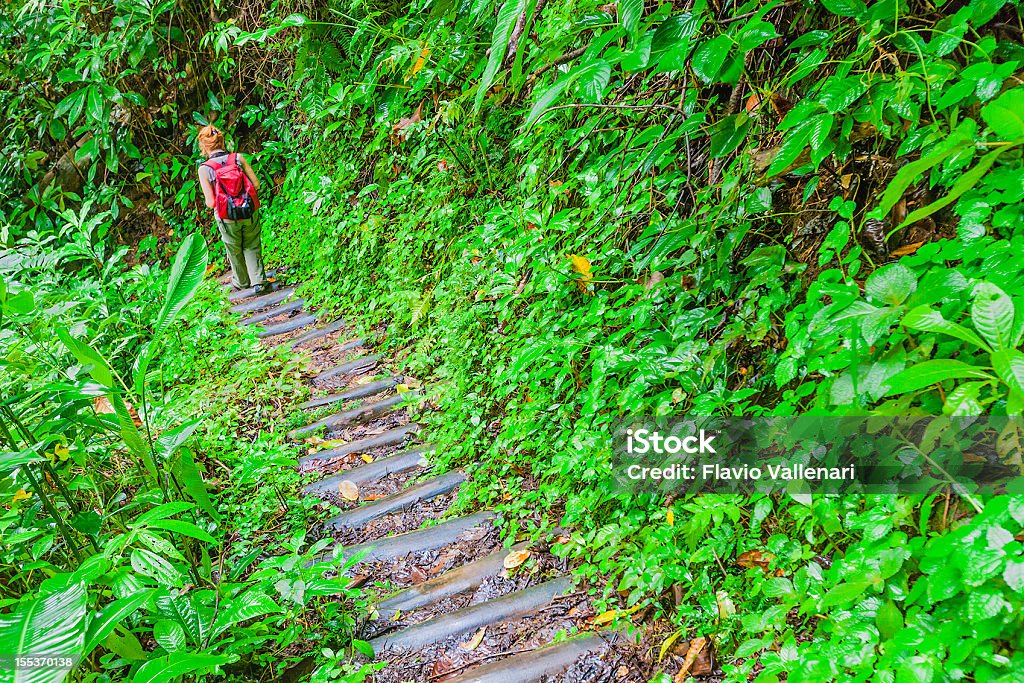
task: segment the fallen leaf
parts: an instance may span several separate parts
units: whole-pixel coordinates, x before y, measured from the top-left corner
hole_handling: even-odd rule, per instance
[[[27,492],[23,489],[18,489],[15,493],[12,499],[12,503],[16,503],[23,500],[27,500],[31,498],[33,494],[31,492]]]
[[[369,455],[364,454],[359,457],[367,464],[369,464],[373,462],[373,457]]]
[[[359,490],[357,485],[353,482],[349,480],[342,480],[339,485],[339,492],[344,499],[350,501],[357,501],[359,498]]]
[[[774,555],[770,553],[757,550],[751,550],[740,554],[736,559],[736,563],[742,567],[748,568],[759,567],[766,572],[771,561],[775,559]]]
[[[682,683],[691,673],[691,668],[693,674],[698,675],[710,671],[710,663],[706,662],[702,666],[694,667],[698,657],[705,648],[707,641],[706,637],[699,637],[690,641],[688,650],[686,654],[681,668],[677,674],[673,677],[673,683]]]
[[[610,623],[616,619],[620,614],[619,610],[608,610],[596,616],[592,623],[595,625],[604,625]]]
[[[902,246],[892,251],[890,255],[897,256],[901,256],[913,254],[926,242],[921,241]]]
[[[96,396],[94,399],[94,410],[100,414],[116,414],[116,411],[109,400],[104,396]],[[125,402],[128,413],[136,427],[141,427],[143,423],[134,407],[130,403]]]
[[[592,263],[585,257],[571,253],[567,258],[569,259],[574,269],[582,276],[581,278],[582,282],[587,283],[592,279]]]
[[[474,651],[481,643],[486,631],[486,627],[482,627],[467,643],[460,643],[459,648],[467,651]]]
[[[666,523],[670,526],[674,526],[674,510],[670,509],[666,513]]]
[[[414,584],[419,584],[425,582],[428,578],[427,573],[420,568],[415,566],[413,566],[410,571],[410,581]]]
[[[357,588],[365,584],[368,579],[368,575],[355,575],[351,577],[347,588]]]
[[[510,552],[504,559],[503,564],[504,568],[510,570],[520,566],[530,557],[531,553],[530,549],[521,549],[521,550]]]

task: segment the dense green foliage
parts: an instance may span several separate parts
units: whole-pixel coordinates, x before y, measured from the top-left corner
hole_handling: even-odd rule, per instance
[[[216,7],[224,21],[193,6],[117,4],[94,13],[89,5],[22,5],[2,12],[6,165],[0,175],[4,239],[21,250],[95,250],[146,225],[140,252],[164,256],[165,224],[185,235],[197,211],[188,125],[222,111],[278,191],[267,213],[267,252],[310,283],[306,298],[372,326],[387,323],[384,344],[436,387],[442,407],[429,431],[447,462],[472,469],[462,504],[499,507],[510,520],[507,533],[552,541],[611,607],[675,623],[681,633],[712,635],[730,680],[1019,681],[1021,666],[1024,503],[1019,496],[984,497],[972,507],[945,490],[925,498],[618,497],[599,486],[609,471],[610,426],[619,415],[826,413],[1016,415],[1024,410],[1022,221],[1024,120],[1022,21],[1017,1],[929,3],[839,1],[686,3],[423,0],[407,5],[342,1],[314,6],[278,2],[258,9]],[[125,378],[160,324],[151,296],[120,299],[114,259],[96,256],[97,274],[77,279],[50,273],[58,301],[103,300],[79,311],[62,306],[32,324],[72,329],[58,353],[65,370],[83,332]],[[81,183],[41,183],[72,139],[94,203],[60,219],[57,208],[78,205]],[[224,357],[198,377],[186,339],[164,360],[183,387],[213,381],[217,365],[252,350],[219,341]],[[276,601],[262,621],[289,624],[272,565],[241,589]],[[230,412],[189,449],[211,459],[231,450]],[[288,628],[232,636],[259,659],[268,637],[287,642]],[[56,515],[31,515],[39,528],[22,553],[47,534],[57,539]],[[187,648],[214,657],[241,653],[209,637]],[[214,336],[212,313],[193,326],[192,339]],[[31,316],[18,287],[7,286],[13,311]],[[123,562],[129,542],[106,527]],[[1005,463],[1020,468],[1020,449],[1008,448]],[[26,529],[24,501],[9,513]],[[189,413],[168,408],[165,427]],[[308,552],[297,540],[285,553]]]

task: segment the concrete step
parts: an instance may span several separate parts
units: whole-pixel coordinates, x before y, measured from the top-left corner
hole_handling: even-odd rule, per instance
[[[553,599],[569,592],[573,586],[569,577],[560,577],[532,587],[464,608],[371,640],[370,644],[378,656],[385,650],[409,651],[422,648],[450,637],[471,633],[482,628],[530,614],[550,603]]]
[[[375,519],[409,509],[418,504],[449,493],[466,480],[465,474],[459,471],[453,471],[425,481],[398,492],[359,506],[334,517],[326,523],[325,528],[358,528]]]
[[[290,431],[286,437],[294,441],[314,433],[323,428],[333,431],[345,426],[361,424],[367,422],[395,409],[399,409],[405,405],[406,401],[413,402],[419,398],[419,394],[415,392],[406,392],[382,400],[328,416],[310,424]]]
[[[339,549],[340,555],[347,559],[365,551],[367,553],[360,561],[383,561],[397,559],[413,553],[435,550],[454,543],[462,533],[490,523],[495,514],[487,510],[463,517],[455,518],[434,526],[388,537],[374,541]],[[317,559],[329,559],[335,551],[331,550],[321,554]]]
[[[369,397],[388,390],[401,383],[402,377],[391,377],[372,382],[338,393],[312,399],[296,406],[301,409],[315,408],[333,403]]]
[[[361,374],[376,366],[380,359],[379,355],[371,355],[373,354],[359,357],[332,368],[325,370],[315,377],[313,381],[320,382],[337,377],[352,375],[357,374]]]
[[[453,678],[445,679],[446,683],[539,683],[561,674],[582,657],[599,652],[615,641],[619,636],[613,632],[605,633],[589,633],[571,638],[560,643],[517,654],[507,658],[487,663],[471,669]]]
[[[316,321],[316,316],[309,314],[300,314],[286,321],[258,329],[257,337],[264,338],[293,331],[310,324]]]
[[[507,549],[502,548],[486,556],[417,585],[407,588],[380,602],[376,607],[380,620],[392,620],[396,615],[436,603],[445,598],[453,596],[468,590],[475,590],[486,578],[497,575],[502,570],[505,557],[511,552],[525,548],[528,544],[524,542]]]
[[[305,486],[303,490],[307,495],[321,497],[328,491],[337,491],[341,482],[347,480],[352,482],[361,487],[377,482],[392,474],[400,474],[419,468],[426,468],[430,466],[428,457],[433,451],[433,447],[428,445],[404,450],[394,454],[348,470],[340,472]]]
[[[245,326],[268,320],[282,314],[299,310],[305,305],[304,299],[300,298],[273,307],[267,310],[256,313],[238,322],[238,325]]]
[[[256,286],[251,287],[236,291],[229,294],[228,299],[231,302],[236,302],[254,296],[256,292]],[[268,287],[271,292],[276,291],[282,288],[282,284],[276,282],[274,283],[269,283]],[[269,271],[264,274],[268,279],[275,277],[274,271]],[[230,289],[230,285],[224,285],[225,288]]]
[[[417,433],[422,427],[416,423],[412,423],[395,428],[374,436],[359,440],[340,446],[322,451],[300,458],[299,463],[303,464],[316,459],[324,460],[354,453],[368,453],[378,448],[402,444]]]
[[[269,293],[244,303],[235,305],[229,308],[231,313],[238,314],[254,311],[270,306],[274,306],[287,300],[295,294],[295,288],[286,288],[278,291]]]
[[[295,348],[305,343],[326,337],[334,332],[341,330],[345,325],[345,321],[340,319],[325,326],[314,329],[294,339],[289,342],[291,348]]]

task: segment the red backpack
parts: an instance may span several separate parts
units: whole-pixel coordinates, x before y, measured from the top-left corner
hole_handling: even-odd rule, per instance
[[[224,220],[243,220],[251,218],[259,205],[257,194],[253,185],[238,162],[236,152],[209,159],[202,165],[211,169],[215,177],[215,208],[217,216]]]

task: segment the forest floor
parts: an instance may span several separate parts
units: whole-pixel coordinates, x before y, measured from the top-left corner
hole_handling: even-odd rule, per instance
[[[398,360],[375,354],[369,343],[354,333],[358,321],[321,321],[296,294],[296,285],[282,276],[272,292],[257,296],[251,288],[230,294],[231,311],[241,316],[238,325],[259,325],[257,334],[270,346],[287,345],[303,358],[311,399],[293,408],[304,413],[307,424],[287,436],[302,447],[299,469],[305,476],[304,494],[318,498],[331,517],[320,529],[309,530],[312,542],[329,536],[337,543],[327,554],[358,559],[346,570],[375,597],[369,614],[362,619],[355,637],[369,641],[377,662],[386,663],[374,678],[381,683],[494,681],[581,683],[607,681],[642,683],[661,673],[679,682],[692,675],[699,681],[721,680],[709,642],[678,640],[667,650],[658,646],[672,626],[638,621],[637,628],[613,630],[605,627],[622,614],[596,612],[592,599],[594,586],[574,585],[570,566],[546,547],[502,544],[502,519],[484,508],[455,516],[449,512],[466,475],[458,470],[443,472],[432,465],[430,437],[415,418],[434,409],[430,387],[405,374]],[[306,667],[298,666],[285,680],[300,680]]]

